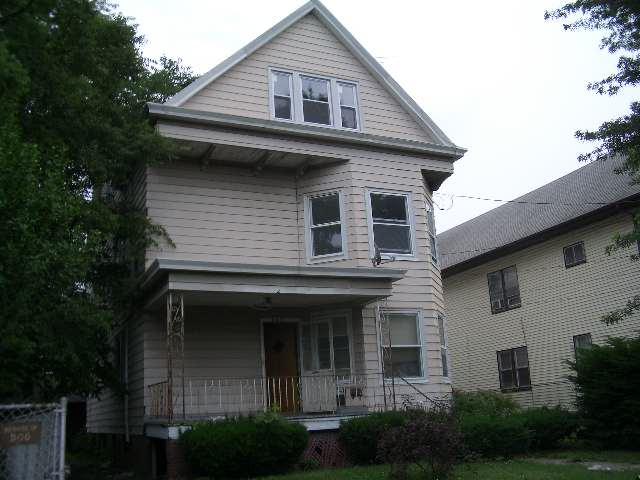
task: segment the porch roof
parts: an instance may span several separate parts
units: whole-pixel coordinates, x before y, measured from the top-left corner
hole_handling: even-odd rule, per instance
[[[318,266],[300,266],[266,265],[167,259],[156,259],[142,276],[140,282],[141,288],[149,292],[147,308],[155,308],[161,305],[160,299],[169,291],[183,292],[186,305],[205,305],[250,306],[258,303],[268,297],[274,307],[298,307],[348,303],[360,304],[390,296],[392,292],[392,283],[404,277],[406,271],[398,269],[365,267],[353,268]]]

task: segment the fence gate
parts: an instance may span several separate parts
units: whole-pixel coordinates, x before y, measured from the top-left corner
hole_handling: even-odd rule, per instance
[[[46,404],[28,404],[0,405],[0,480],[35,480],[64,479],[65,471],[65,441],[66,399],[62,399],[60,403]]]

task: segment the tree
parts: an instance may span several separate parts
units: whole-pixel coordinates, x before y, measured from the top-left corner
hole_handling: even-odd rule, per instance
[[[601,80],[589,83],[587,88],[601,95],[616,95],[622,88],[640,85],[640,3],[636,0],[577,0],[566,4],[557,10],[545,12],[545,19],[556,19],[569,22],[563,25],[566,30],[602,30],[606,32],[599,47],[619,56],[616,72]],[[579,157],[582,161],[603,160],[621,154],[625,160],[616,173],[629,175],[632,182],[640,184],[640,102],[635,101],[631,103],[629,113],[619,118],[605,122],[595,131],[577,130],[576,137],[581,140],[597,142],[598,146],[594,150]],[[630,232],[618,233],[614,236],[612,244],[606,248],[608,254],[630,247],[640,241],[640,211],[635,211],[633,217],[634,229]],[[604,316],[603,321],[608,324],[617,323],[640,310],[640,295],[636,295],[622,308]],[[638,255],[631,255],[632,262],[640,260]]]
[[[86,0],[5,0],[0,7],[0,214],[0,342],[0,401],[26,399],[46,400],[67,393],[93,394],[116,381],[110,359],[110,336],[114,327],[136,308],[135,273],[133,266],[146,247],[155,242],[162,229],[151,222],[128,194],[129,180],[140,167],[174,158],[170,142],[157,135],[145,116],[146,101],[163,101],[193,80],[192,72],[178,62],[163,57],[156,62],[144,58],[140,50],[143,40],[131,23],[105,2]]]

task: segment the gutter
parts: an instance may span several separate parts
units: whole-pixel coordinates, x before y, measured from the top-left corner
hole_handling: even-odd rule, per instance
[[[184,108],[149,102],[147,106],[149,116],[153,119],[220,127],[232,128],[271,134],[278,134],[298,137],[332,143],[340,143],[413,153],[439,156],[447,161],[454,162],[460,158],[466,153],[466,149],[425,142],[418,142],[355,132],[335,131],[325,128],[294,124],[286,124],[282,122],[244,117]]]

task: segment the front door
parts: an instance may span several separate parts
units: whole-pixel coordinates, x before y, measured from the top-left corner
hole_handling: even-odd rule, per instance
[[[266,397],[269,407],[274,408],[286,413],[298,412],[300,402],[299,395],[297,354],[297,324],[289,322],[270,323],[264,322],[264,341],[265,371],[266,377],[265,381]]]

